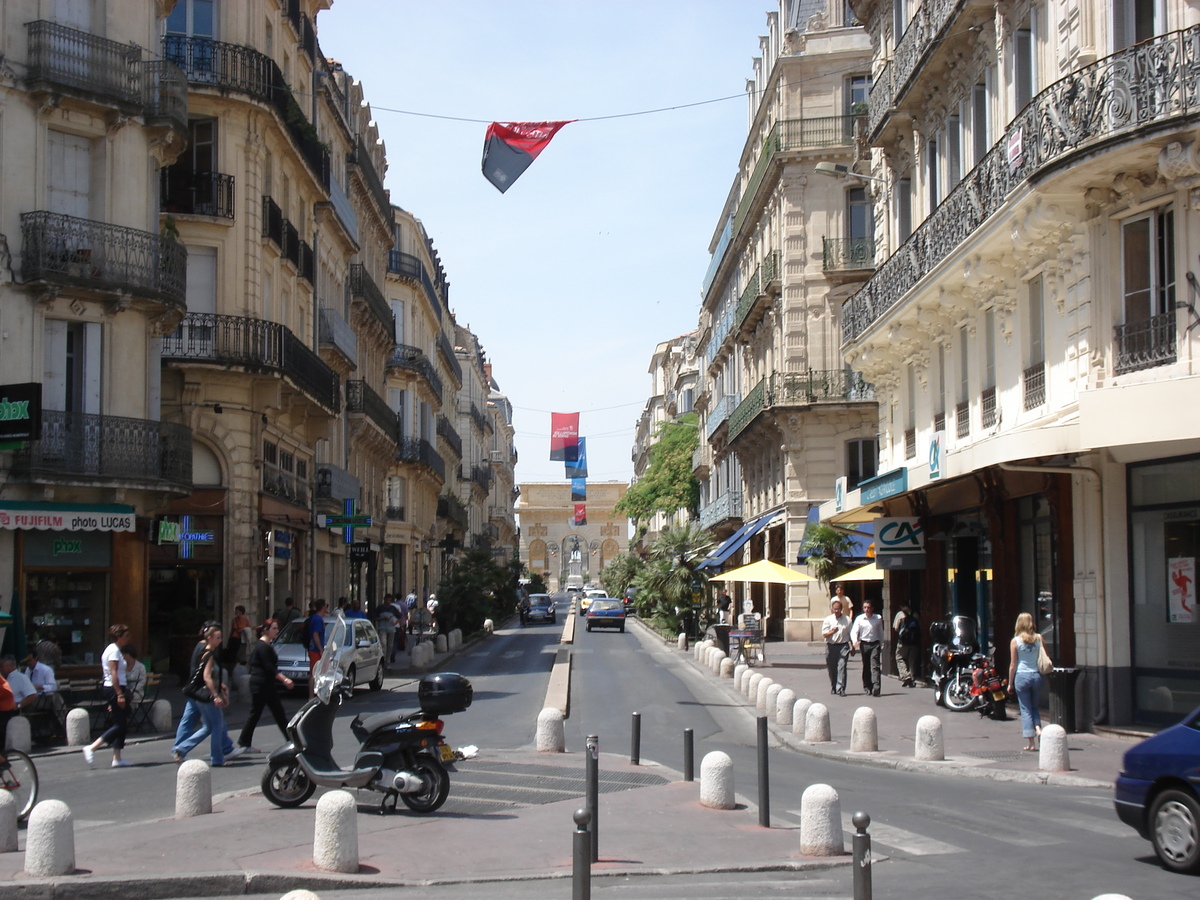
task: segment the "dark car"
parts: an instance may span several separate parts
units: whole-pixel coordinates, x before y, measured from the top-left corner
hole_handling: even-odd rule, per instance
[[[536,621],[548,621],[552,623],[556,622],[556,610],[555,603],[548,594],[530,594],[529,599],[529,604],[525,614],[525,623]]]
[[[623,603],[619,600],[605,597],[594,599],[589,606],[586,616],[586,629],[590,632],[593,628],[614,627],[624,632],[626,615]]]
[[[1200,707],[1177,724],[1141,742],[1125,753],[1122,770],[1115,783],[1115,808],[1120,819],[1137,830],[1142,837],[1152,842],[1155,852],[1165,868],[1182,873],[1200,873]]]

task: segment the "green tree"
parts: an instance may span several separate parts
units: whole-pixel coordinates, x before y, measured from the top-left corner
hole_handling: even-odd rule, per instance
[[[681,621],[680,612],[690,612],[694,591],[704,592],[708,576],[698,566],[713,543],[710,533],[695,523],[667,527],[649,549],[647,562],[633,583],[639,590],[637,600],[639,614],[659,619],[673,630],[679,627]]]
[[[443,579],[439,587],[437,618],[439,630],[445,632],[459,627],[466,636],[482,630],[484,619],[497,618],[512,611],[516,603],[515,591],[520,570],[520,564],[514,569],[512,565],[498,565],[488,550],[472,550],[467,553]]]
[[[800,551],[807,556],[807,563],[821,584],[827,587],[830,580],[838,575],[842,559],[850,555],[854,547],[853,538],[845,532],[830,525],[808,525]]]
[[[600,575],[600,581],[607,594],[611,597],[623,597],[625,590],[634,580],[645,564],[640,558],[632,554],[620,554],[609,562]]]
[[[655,441],[649,449],[649,464],[645,473],[613,508],[615,513],[626,515],[636,523],[648,521],[657,511],[672,516],[682,510],[697,514],[699,503],[699,484],[694,475],[692,459],[699,442],[698,415],[688,412],[677,421],[664,423],[659,427]]]

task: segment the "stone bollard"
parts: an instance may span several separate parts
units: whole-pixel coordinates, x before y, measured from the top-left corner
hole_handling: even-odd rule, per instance
[[[17,801],[10,791],[4,790],[0,792],[0,853],[18,851],[18,827],[19,811]]]
[[[536,730],[536,751],[541,752],[565,752],[565,736],[562,710],[552,707],[546,707],[538,715]]]
[[[195,759],[183,762],[178,768],[176,790],[175,819],[183,819],[212,813],[211,769],[204,760]]]
[[[760,672],[754,672],[748,677],[743,677],[743,692],[747,698],[753,702],[757,701],[757,691],[759,685],[765,676]]]
[[[31,812],[27,826],[25,861],[25,874],[37,877],[50,877],[71,874],[75,871],[75,854],[72,813],[66,804],[58,800],[46,800],[36,804]]]
[[[719,666],[719,677],[732,679],[734,671],[734,664],[732,660],[727,657],[721,660]]]
[[[679,633],[677,640],[677,649],[682,651],[688,649],[688,637],[686,633]]]
[[[164,699],[154,700],[151,710],[150,717],[151,727],[157,732],[167,732],[172,730],[173,726],[173,713],[170,701]]]
[[[250,676],[248,671],[244,670],[239,665],[236,677],[236,698],[239,703],[249,703],[251,699],[250,694]]]
[[[812,706],[812,701],[806,698],[801,698],[796,701],[793,707],[792,720],[792,730],[793,734],[804,735],[806,727],[807,711]]]
[[[766,694],[771,685],[776,682],[768,676],[763,676],[763,678],[758,682],[753,699],[754,699],[756,711],[761,712],[765,711]]]
[[[317,801],[313,851],[313,863],[320,870],[355,874],[359,868],[359,856],[357,818],[357,802],[353,794],[346,790],[334,790],[326,793]]]
[[[932,715],[924,715],[918,721],[916,729],[914,759],[928,761],[939,761],[944,760],[944,749],[943,726],[940,719]]]
[[[450,631],[447,636],[448,648],[452,651],[461,648],[462,644],[462,630],[457,628]]]
[[[1093,900],[1132,900],[1127,895],[1107,893],[1093,898]]]
[[[704,756],[701,766],[700,793],[700,802],[702,806],[717,809],[733,809],[735,805],[733,764],[731,758],[723,752],[713,751]]]
[[[721,670],[722,663],[728,659],[726,654],[718,648],[714,648],[714,651],[711,655],[711,667],[713,674],[719,675]]]
[[[448,637],[444,634],[439,634],[435,636],[434,647],[437,653],[448,653]]]
[[[483,625],[483,629],[486,634],[490,634],[494,633],[494,621],[489,618],[484,621]]]
[[[279,900],[320,900],[319,895],[311,891],[304,889],[295,889],[282,896]]]
[[[777,725],[791,727],[793,722],[793,715],[796,698],[795,692],[789,688],[782,688],[776,699],[776,716],[775,720]]]
[[[85,709],[77,708],[68,711],[66,720],[67,745],[78,747],[92,743],[89,711]]]
[[[702,663],[703,663],[709,650],[713,646],[713,642],[705,640],[698,643],[697,648],[697,660]]]
[[[1067,744],[1067,734],[1063,726],[1053,724],[1043,727],[1040,740],[1039,761],[1039,769],[1043,771],[1058,772],[1065,772],[1070,770],[1069,752]]]
[[[748,665],[740,663],[734,667],[733,682],[733,686],[736,691],[741,692],[744,678],[750,670]]]
[[[778,698],[784,687],[777,683],[772,683],[767,689],[765,693],[765,698],[763,711],[764,715],[770,719],[774,719],[777,715],[778,703]]]
[[[805,718],[804,741],[812,743],[831,741],[831,731],[829,710],[823,703],[813,703],[807,710]]]
[[[693,658],[698,662],[702,660],[702,655],[707,645],[706,641],[696,641],[692,648]]]
[[[18,715],[11,718],[8,723],[5,745],[5,749],[14,749],[28,754],[32,747],[32,739],[30,721],[23,716]]]
[[[878,725],[875,711],[870,707],[863,706],[857,709],[853,715],[851,733],[850,750],[854,752],[878,752]]]
[[[801,842],[800,851],[801,855],[823,857],[838,856],[844,854],[844,840],[842,828],[839,795],[833,787],[825,784],[813,784],[803,792],[801,802]]]

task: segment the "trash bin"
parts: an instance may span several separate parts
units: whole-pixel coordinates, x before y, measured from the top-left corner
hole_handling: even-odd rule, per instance
[[[1061,726],[1068,732],[1074,732],[1076,720],[1075,683],[1080,673],[1079,669],[1071,667],[1055,667],[1046,677],[1048,685],[1050,722]]]
[[[709,627],[706,633],[706,639],[713,640],[716,646],[728,655],[729,653],[729,633],[732,627],[727,624],[716,624]]]

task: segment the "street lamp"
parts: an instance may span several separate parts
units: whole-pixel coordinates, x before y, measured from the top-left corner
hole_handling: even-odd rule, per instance
[[[836,178],[850,177],[887,184],[886,179],[874,176],[851,171],[847,166],[826,161],[822,161],[815,164],[815,171],[820,174]]]

